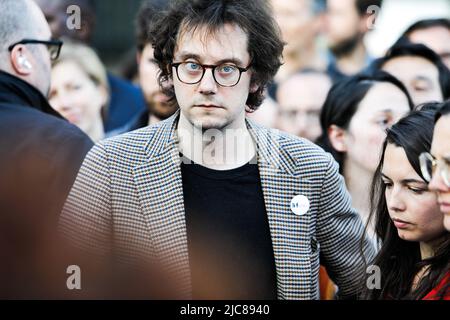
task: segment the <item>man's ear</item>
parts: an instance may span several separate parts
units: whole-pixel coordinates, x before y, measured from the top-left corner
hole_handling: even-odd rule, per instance
[[[359,27],[360,32],[364,34],[374,29],[378,18],[378,11],[379,9],[372,8],[368,8],[368,12],[363,15],[360,20]]]
[[[335,125],[331,125],[328,129],[327,131],[330,142],[333,148],[339,152],[347,152],[348,147],[347,149],[346,134],[347,136],[346,130],[339,127]]]
[[[136,61],[138,66],[140,65],[142,57],[142,52],[138,51],[136,53]]]
[[[250,93],[252,93],[252,94],[258,91],[260,86],[258,85],[260,84],[255,83],[251,83],[250,86]]]
[[[27,76],[31,74],[33,68],[32,64],[27,56],[28,55],[28,51],[26,50],[24,46],[18,45],[14,47],[10,55],[10,60],[13,71],[17,74],[21,76]]]

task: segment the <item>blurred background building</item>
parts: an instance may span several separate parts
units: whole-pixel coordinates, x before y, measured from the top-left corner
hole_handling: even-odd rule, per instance
[[[136,42],[135,41],[135,19],[139,8],[144,0],[93,0],[97,11],[97,21],[93,41],[93,45],[97,50],[105,65],[114,73],[118,74],[121,71],[123,62],[134,59]]]
[[[382,56],[386,51],[410,25],[419,20],[431,18],[450,18],[450,1],[446,0],[385,0],[374,29],[366,38],[366,43],[369,50],[373,56]]]

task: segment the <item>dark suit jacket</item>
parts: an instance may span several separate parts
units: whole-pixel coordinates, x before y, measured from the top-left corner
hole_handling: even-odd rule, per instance
[[[63,119],[49,106],[45,98],[34,88],[25,82],[11,75],[0,71],[0,262],[0,298],[40,298],[45,296],[51,285],[44,280],[47,274],[58,272],[65,275],[65,270],[56,270],[57,266],[51,264],[49,255],[56,254],[51,252],[58,216],[83,160],[93,143],[83,132]]]

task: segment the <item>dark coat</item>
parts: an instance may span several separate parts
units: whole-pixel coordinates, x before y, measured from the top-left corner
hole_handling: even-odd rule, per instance
[[[144,97],[141,89],[135,86],[131,83],[108,73],[108,82],[110,89],[111,96],[109,105],[107,109],[107,116],[104,124],[105,130],[108,133],[125,125],[146,109]]]
[[[53,273],[65,274],[65,270],[57,270],[58,266],[52,264],[52,257],[60,255],[52,247],[55,243],[56,227],[61,210],[85,156],[93,145],[92,141],[76,127],[70,124],[51,108],[42,94],[27,83],[7,73],[0,71],[0,298],[36,298],[45,297],[52,289],[45,279]]]
[[[105,138],[109,138],[112,137],[126,133],[143,128],[149,125],[149,113],[148,109],[146,109],[136,116],[129,122],[123,126],[107,133]]]

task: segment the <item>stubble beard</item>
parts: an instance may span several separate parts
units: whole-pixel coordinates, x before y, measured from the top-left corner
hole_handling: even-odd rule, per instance
[[[330,49],[335,56],[338,57],[344,57],[351,54],[356,48],[362,39],[364,37],[359,33],[349,38],[345,39],[334,45],[330,47]]]

